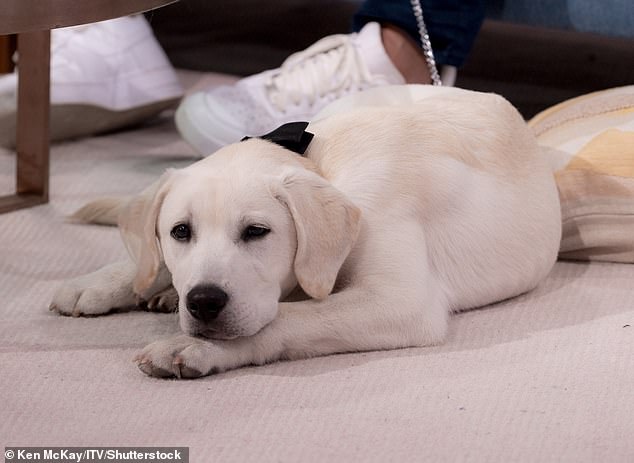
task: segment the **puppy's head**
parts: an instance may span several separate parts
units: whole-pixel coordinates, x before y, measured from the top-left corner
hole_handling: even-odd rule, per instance
[[[269,142],[254,139],[224,148],[212,156],[181,170],[167,172],[160,181],[132,202],[120,220],[123,236],[137,264],[138,271],[134,284],[136,293],[147,296],[163,262],[171,273],[173,284],[179,295],[180,325],[189,334],[222,339],[255,334],[276,317],[279,301],[299,284],[310,297],[321,299],[331,292],[340,268],[351,249],[359,229],[360,211],[328,182],[305,166],[305,160]]]

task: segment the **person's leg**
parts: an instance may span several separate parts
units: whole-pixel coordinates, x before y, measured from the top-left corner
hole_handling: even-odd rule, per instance
[[[422,50],[418,43],[399,27],[388,23],[381,24],[381,36],[382,42],[387,54],[396,67],[408,83],[431,84],[431,79],[430,71],[427,64]]]
[[[463,65],[471,49],[483,21],[485,10],[484,0],[420,0],[427,29],[437,64],[459,67]],[[353,18],[353,30],[358,31],[369,22],[378,22],[383,26],[389,26],[394,29],[399,30],[404,40],[408,38],[420,45],[420,36],[410,0],[365,0]]]

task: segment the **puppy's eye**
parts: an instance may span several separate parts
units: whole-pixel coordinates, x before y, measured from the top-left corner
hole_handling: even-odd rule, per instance
[[[241,239],[244,241],[248,241],[262,238],[263,237],[268,234],[271,230],[265,227],[257,225],[251,225],[246,227],[242,233]]]
[[[175,240],[182,241],[189,241],[191,238],[191,230],[188,224],[179,224],[174,226],[170,233],[170,234]]]

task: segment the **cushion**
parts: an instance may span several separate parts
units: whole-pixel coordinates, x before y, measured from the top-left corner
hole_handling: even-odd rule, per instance
[[[563,227],[560,257],[578,260],[595,260],[615,262],[634,262],[634,86],[626,86],[589,94],[569,100],[548,109],[534,117],[529,123],[546,152],[552,159],[561,200]]]

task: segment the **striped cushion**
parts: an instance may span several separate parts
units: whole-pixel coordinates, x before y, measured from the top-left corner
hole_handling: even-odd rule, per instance
[[[535,116],[529,123],[537,136],[539,143],[546,148],[555,166],[555,175],[560,193],[563,224],[563,233],[560,254],[561,258],[618,262],[634,262],[634,86],[626,86],[589,94],[563,102]]]

